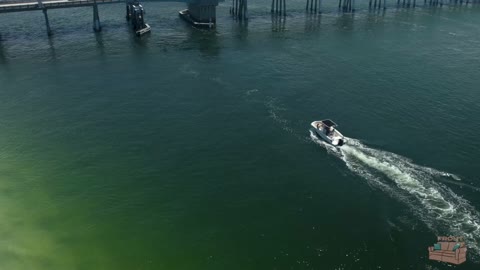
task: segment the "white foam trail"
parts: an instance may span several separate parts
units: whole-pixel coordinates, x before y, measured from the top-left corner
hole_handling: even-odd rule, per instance
[[[480,214],[468,201],[454,193],[451,189],[439,182],[439,178],[444,177],[452,178],[456,181],[461,181],[459,177],[453,174],[418,165],[406,158],[392,153],[371,148],[352,138],[347,138],[347,144],[338,149],[323,142],[311,131],[311,137],[312,141],[327,149],[331,153],[343,160],[348,168],[365,179],[369,184],[379,188],[396,198],[408,204],[415,213],[436,233],[443,235],[456,235],[465,237],[470,248],[478,256],[480,252],[478,245],[480,241]]]
[[[187,75],[189,75],[193,77],[198,78],[200,74],[198,71],[193,69],[190,64],[184,64],[180,69],[181,72]]]
[[[277,104],[277,102],[275,98],[270,98],[265,104],[268,110],[268,112],[271,118],[284,130],[294,135],[296,135],[295,134],[294,130],[290,127],[289,122],[289,121],[281,116],[281,112],[286,110],[286,109]]]
[[[260,90],[256,89],[249,89],[251,90],[247,90],[245,93],[247,96],[252,94],[255,93],[256,93]]]

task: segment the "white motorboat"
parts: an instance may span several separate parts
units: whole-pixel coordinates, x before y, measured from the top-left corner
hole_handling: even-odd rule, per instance
[[[344,136],[337,130],[336,131],[337,124],[332,121],[333,120],[326,119],[325,120],[315,121],[311,123],[311,125],[315,130],[318,135],[324,140],[330,144],[334,146],[340,147],[340,146],[344,145],[346,141]]]

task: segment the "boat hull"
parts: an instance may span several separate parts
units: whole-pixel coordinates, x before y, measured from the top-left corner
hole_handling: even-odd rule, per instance
[[[325,141],[328,142],[328,143],[333,145],[332,142],[332,140],[328,137],[321,131],[319,129],[315,128],[315,131],[318,136]]]
[[[319,123],[320,125],[321,121],[315,121],[311,123],[312,128],[314,129],[316,134],[323,140],[332,145],[336,147],[338,147],[342,146],[346,142],[345,138],[339,131],[335,129],[331,135],[329,136],[326,135],[324,130],[319,128]]]

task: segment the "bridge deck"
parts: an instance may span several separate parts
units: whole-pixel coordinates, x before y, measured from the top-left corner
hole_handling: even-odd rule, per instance
[[[49,9],[62,8],[78,7],[91,6],[96,2],[98,4],[123,3],[126,1],[122,0],[95,0],[97,1],[91,0],[49,0],[45,1],[42,1],[43,5],[43,8]],[[42,9],[37,1],[28,2],[6,3],[2,3],[0,0],[0,13],[15,12],[27,11],[36,10],[40,10]]]

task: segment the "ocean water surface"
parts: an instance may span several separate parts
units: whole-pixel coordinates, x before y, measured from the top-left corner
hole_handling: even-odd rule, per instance
[[[304,1],[289,1],[287,18],[270,17],[270,1],[259,0],[249,4],[249,23],[234,21],[228,13],[230,2],[219,4],[217,29],[210,31],[193,29],[176,16],[184,3],[145,2],[146,19],[153,29],[150,35],[136,39],[124,18],[123,4],[100,6],[103,32],[94,34],[90,7],[48,11],[54,36],[47,38],[42,12],[0,14],[0,269],[76,270],[85,269],[450,269],[479,269],[480,259],[480,138],[480,8],[473,6],[418,7],[414,9],[397,9],[392,1],[385,11],[368,12],[368,2],[359,2],[355,15],[337,13],[335,2],[323,3],[322,15],[306,15]],[[442,235],[463,235],[469,247],[467,263],[456,267],[428,260],[427,249]],[[327,118],[333,119],[348,138],[348,144],[339,150],[324,144],[310,129],[310,122]]]

